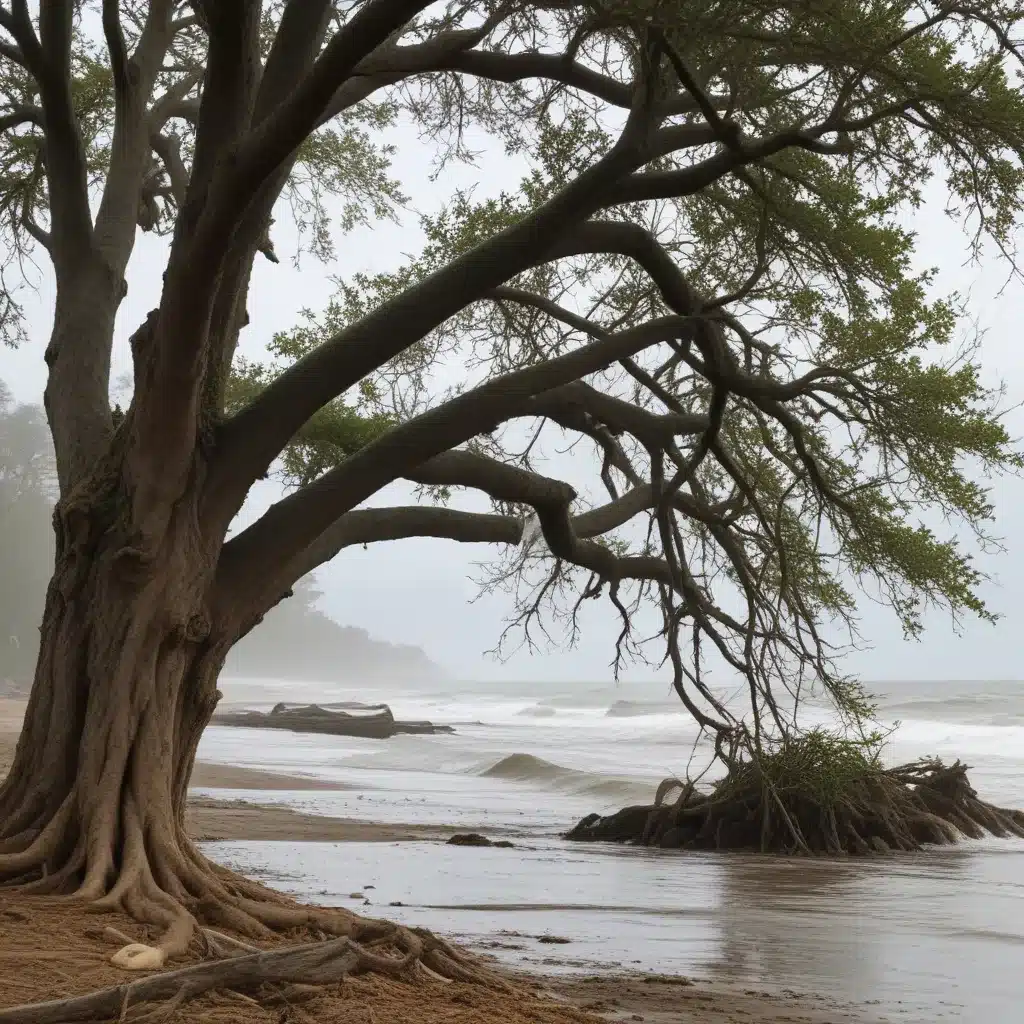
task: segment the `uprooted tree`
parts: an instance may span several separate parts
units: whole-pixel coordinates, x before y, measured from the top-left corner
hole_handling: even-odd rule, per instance
[[[56,560],[24,731],[0,798],[0,878],[41,891],[71,892],[163,928],[157,959],[184,951],[199,924],[221,923],[251,937],[303,921],[357,934],[354,921],[292,908],[203,859],[184,833],[182,810],[198,740],[218,701],[217,676],[227,651],[304,575],[348,546],[424,536],[508,547],[510,571],[534,573],[541,599],[575,584],[580,600],[605,593],[623,616],[622,654],[635,642],[628,625],[639,601],[656,603],[679,696],[725,750],[788,727],[778,694],[813,681],[854,718],[865,710],[860,692],[835,669],[826,624],[853,620],[851,580],[869,578],[913,632],[928,603],[985,616],[969,554],[917,521],[925,508],[983,538],[992,509],[972,474],[1020,467],[958,326],[957,301],[933,296],[905,221],[934,177],[975,243],[1011,251],[1022,180],[1024,99],[1011,79],[1023,4],[1010,0],[658,2],[331,0],[11,0],[0,7],[4,327],[19,336],[18,262],[49,257],[56,284],[45,403],[57,457]],[[487,134],[524,168],[521,189],[498,195],[458,194],[424,222],[424,251],[392,272],[351,279],[321,317],[275,339],[276,361],[240,361],[254,261],[275,259],[273,219],[297,210],[309,249],[331,257],[330,204],[343,203],[342,227],[403,209],[385,141],[395,122],[418,128],[442,161],[467,157],[464,130]],[[124,412],[110,403],[111,340],[139,230],[168,237],[160,303],[131,336],[135,386]],[[606,500],[585,499],[537,463],[541,430],[589,447]],[[701,649],[749,682],[751,713],[738,723],[701,676]],[[253,524],[225,539],[254,482],[282,468],[293,488]],[[421,484],[426,501],[406,507],[364,507],[389,483]],[[442,358],[465,369],[441,397],[430,370]],[[492,512],[459,509],[452,495],[488,495]]]

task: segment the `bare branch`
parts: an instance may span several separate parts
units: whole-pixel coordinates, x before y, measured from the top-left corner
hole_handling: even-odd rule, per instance
[[[31,124],[41,128],[43,124],[43,113],[41,109],[33,105],[17,105],[8,113],[0,116],[0,133],[26,124]]]
[[[230,169],[226,169],[200,224],[192,248],[194,257],[205,251],[206,245],[229,234],[241,212],[319,123],[334,94],[363,58],[430,4],[424,0],[373,0],[359,7],[357,12],[332,39],[301,83],[260,122],[243,142]]]
[[[327,32],[333,10],[331,0],[290,0],[284,10],[262,75],[254,111],[253,122],[258,125],[281,103],[286,100],[313,65]]]
[[[544,534],[555,556],[597,573],[604,582],[636,579],[670,581],[668,564],[650,556],[616,556],[609,548],[586,539],[607,533],[647,508],[652,498],[650,488],[573,517],[568,513],[576,493],[564,483],[497,462],[467,451],[448,451],[408,473],[407,478],[416,482],[473,488],[500,500],[533,506],[545,527]],[[434,508],[415,507],[356,510],[345,514],[286,562],[254,579],[238,574],[238,561],[248,557],[240,548],[228,545],[221,568],[221,586],[244,598],[247,607],[258,608],[296,580],[350,545],[417,536],[446,538],[468,543],[519,544],[522,538],[523,521],[510,517]]]
[[[469,512],[445,508],[418,506],[357,510],[344,515],[318,539],[303,555],[303,563],[292,563],[287,576],[294,576],[293,582],[333,557],[344,548],[358,545],[412,538],[431,538],[455,540],[461,543],[479,543],[516,545],[521,542],[523,521],[507,516]]]
[[[115,92],[115,100],[118,106],[122,107],[127,103],[130,87],[130,75],[127,48],[119,17],[119,0],[103,0],[102,13],[102,24],[109,52]]]
[[[29,66],[27,60],[19,47],[4,40],[0,40],[0,56],[29,71]]]
[[[16,37],[39,85],[46,126],[46,167],[49,186],[51,229],[55,244],[55,268],[60,282],[87,258],[91,246],[92,224],[88,196],[86,158],[71,95],[70,59],[74,6],[73,0],[54,0],[40,7],[38,42],[30,24],[20,26]]]
[[[133,249],[143,187],[150,161],[150,133],[147,110],[149,98],[173,35],[171,21],[175,5],[173,0],[152,0],[134,53],[129,56],[119,18],[117,0],[104,0],[103,25],[111,58],[115,96],[115,117],[109,168],[96,219],[95,245],[117,276],[124,274]]]
[[[557,82],[568,88],[576,89],[618,107],[628,109],[633,104],[633,86],[600,73],[572,59],[571,55],[529,51],[513,53],[471,49],[486,34],[478,30],[464,30],[446,34],[419,44],[383,49],[360,63],[353,78],[338,91],[324,116],[324,121],[383,87],[415,74],[448,71],[497,82],[512,83],[534,79]],[[697,109],[691,97],[680,94],[662,103],[658,112],[660,118],[690,114]],[[726,107],[729,98],[717,96],[710,101],[717,107]]]
[[[22,67],[36,74],[41,67],[42,53],[39,42],[28,11],[27,4],[22,0],[15,0],[10,10],[0,4],[0,27],[7,31],[15,41],[13,45],[5,41],[0,41],[0,54]]]

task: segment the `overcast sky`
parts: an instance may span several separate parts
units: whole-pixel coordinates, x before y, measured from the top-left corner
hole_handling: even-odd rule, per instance
[[[345,552],[318,573],[324,610],[343,623],[362,627],[381,639],[418,645],[450,672],[464,679],[607,680],[616,619],[605,603],[589,602],[577,649],[517,654],[501,663],[486,654],[497,641],[510,606],[505,598],[488,596],[474,603],[473,566],[497,553],[491,549],[431,540],[412,540]],[[849,669],[868,679],[1019,678],[1019,639],[1024,628],[1024,483],[1015,480],[996,483],[994,496],[999,518],[997,533],[1005,539],[1007,553],[980,558],[981,567],[996,579],[984,596],[1005,617],[996,627],[970,622],[958,636],[947,617],[934,617],[922,643],[904,641],[891,613],[865,602],[861,628],[868,647],[849,656]],[[402,226],[380,224],[338,240],[338,262],[325,267],[309,256],[293,267],[294,237],[282,213],[273,234],[282,263],[276,267],[260,259],[250,297],[250,322],[241,351],[256,360],[274,332],[294,325],[301,308],[321,309],[335,291],[330,279],[362,269],[385,270],[400,262],[402,253],[417,252],[419,237],[413,212]],[[941,267],[940,290],[956,289],[969,295],[971,316],[985,333],[983,362],[990,381],[1006,380],[1008,405],[1024,399],[1024,360],[1019,313],[1024,292],[997,258],[968,264],[961,229],[945,219],[939,201],[915,222],[925,263]],[[428,154],[411,131],[398,131],[395,170],[417,209],[436,208],[457,186],[477,185],[491,194],[516,187],[521,168],[497,152],[482,158],[476,168],[458,167],[446,171],[437,185],[428,181]],[[36,294],[24,294],[32,343],[17,351],[0,351],[0,373],[20,401],[40,402],[45,379],[43,352],[50,325],[52,288],[48,270],[40,263]],[[164,241],[141,235],[129,273],[129,292],[119,315],[114,361],[115,379],[129,369],[128,337],[157,301],[165,252]],[[261,485],[245,514],[254,515],[279,493],[270,485]],[[1024,418],[1014,413],[1009,418],[1013,435],[1023,434]],[[394,489],[385,500],[409,501],[409,495]],[[632,674],[649,678],[651,671],[643,667]]]

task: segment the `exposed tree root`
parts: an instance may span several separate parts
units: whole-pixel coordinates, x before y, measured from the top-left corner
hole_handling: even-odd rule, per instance
[[[979,799],[967,778],[968,767],[958,761],[949,767],[931,759],[885,770],[867,758],[814,759],[814,754],[836,754],[836,747],[813,749],[820,737],[801,744],[800,750],[787,749],[739,760],[710,792],[700,793],[691,782],[668,780],[660,785],[654,804],[628,807],[608,816],[589,815],[568,832],[565,838],[580,841],[607,841],[668,848],[739,850],[794,854],[863,854],[918,850],[928,844],[952,844],[964,838],[1024,836],[1024,812],[996,807]],[[674,801],[665,799],[677,790]]]
[[[92,911],[120,911],[147,929],[144,942],[108,927],[104,935],[119,945],[110,962],[125,971],[159,971],[174,957],[199,956],[210,962],[141,980],[79,998],[0,1011],[0,1024],[121,1019],[127,1006],[157,1000],[171,1000],[158,1012],[173,1009],[196,996],[215,989],[258,993],[262,985],[288,983],[293,996],[303,992],[293,986],[322,986],[351,974],[371,971],[395,977],[467,982],[508,989],[507,983],[471,956],[428,932],[355,915],[348,910],[306,907],[206,859],[179,827],[158,828],[156,823],[143,824],[130,797],[123,802],[121,855],[116,870],[97,870],[99,844],[88,859],[79,850],[88,843],[68,843],[60,832],[72,818],[57,815],[45,830],[0,857],[0,878],[21,891],[63,894]],[[257,943],[278,942],[283,934],[308,944],[286,949],[260,949]],[[58,871],[47,872],[47,862],[64,851],[67,859]]]
[[[432,958],[443,970],[446,960],[456,952],[426,933],[396,928],[389,940],[394,953],[376,953],[348,937],[299,945],[275,950],[251,952],[151,976],[81,996],[0,1010],[0,1024],[69,1024],[107,1020],[145,1020],[153,1014],[127,1016],[146,1003],[161,1003],[160,1013],[173,1011],[196,997],[215,990],[230,992],[248,999],[266,986],[286,983],[311,989],[340,981],[349,975],[370,971],[394,977],[414,978],[418,972],[433,979],[448,980],[427,964]]]
[[[268,961],[258,946],[279,942],[283,934],[297,941],[335,942],[330,951],[271,961],[295,983],[311,985],[342,972],[373,970],[389,974],[421,974],[500,987],[505,983],[467,954],[428,934],[357,916],[345,910],[307,907],[207,860],[184,830],[185,796],[198,738],[217,703],[216,671],[223,656],[175,637],[165,638],[163,622],[151,637],[138,625],[109,641],[112,681],[91,687],[85,706],[75,706],[82,673],[54,669],[51,661],[97,645],[76,634],[45,648],[22,736],[9,777],[0,784],[0,884],[31,894],[63,896],[95,911],[120,912],[147,929],[137,939],[120,934],[110,963],[126,971],[155,971],[180,956],[216,958],[231,972]],[[189,977],[189,987],[219,975],[220,967]],[[5,1011],[0,1021],[50,1019]],[[56,695],[68,705],[56,707]]]
[[[226,897],[176,908],[164,893],[122,890],[117,908],[162,930],[155,944],[140,943],[112,926],[104,928],[101,935],[120,946],[110,959],[113,965],[130,971],[147,970],[157,973],[86,995],[0,1010],[0,1024],[66,1024],[112,1020],[138,1022],[166,1017],[192,999],[214,991],[266,1004],[283,1001],[290,1004],[316,995],[324,987],[350,976],[370,972],[401,980],[461,981],[512,992],[506,981],[476,959],[427,931],[362,917],[345,910],[301,906],[211,863],[211,892],[219,886]],[[255,938],[279,937],[281,933],[316,939],[292,946],[265,949],[204,923],[217,918]],[[203,962],[177,970],[160,972],[168,957],[183,944]],[[87,904],[87,909],[116,909],[109,896]],[[154,1011],[143,1004],[159,1004]]]

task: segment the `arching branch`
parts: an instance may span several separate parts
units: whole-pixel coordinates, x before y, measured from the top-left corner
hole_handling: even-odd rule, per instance
[[[280,377],[248,408],[239,413],[228,432],[245,437],[244,452],[242,440],[230,440],[232,472],[259,478],[305,419],[459,310],[528,267],[571,251],[571,241],[544,245],[549,236],[544,228],[557,225],[565,237],[585,237],[591,225],[580,222],[602,208],[663,196],[678,198],[693,194],[733,172],[792,147],[831,152],[846,152],[846,143],[825,144],[821,137],[861,126],[861,122],[827,120],[812,128],[782,131],[757,140],[748,140],[679,171],[629,173],[629,163],[641,163],[660,149],[656,134],[643,149],[627,152],[623,142],[523,222],[489,239],[327,342]],[[871,120],[881,120],[896,113],[887,109]],[[658,261],[671,265],[671,259],[662,253]],[[661,275],[678,273],[670,265]],[[666,128],[670,138],[679,128]],[[623,222],[626,231],[635,226]]]
[[[650,98],[641,89],[624,131],[613,148],[547,202],[517,224],[493,236],[323,344],[284,373],[226,426],[223,436],[223,486],[228,510],[262,476],[290,439],[313,413],[483,294],[538,261],[559,235],[598,208],[605,190],[632,168],[644,162],[650,133]]]
[[[593,343],[557,359],[492,380],[425,413],[385,434],[313,483],[279,502],[226,546],[223,558],[234,566],[234,572],[246,575],[273,574],[275,566],[291,560],[341,515],[372,496],[377,491],[429,459],[463,443],[514,416],[521,415],[528,399],[596,371],[617,359],[690,329],[689,320],[670,316]]]

